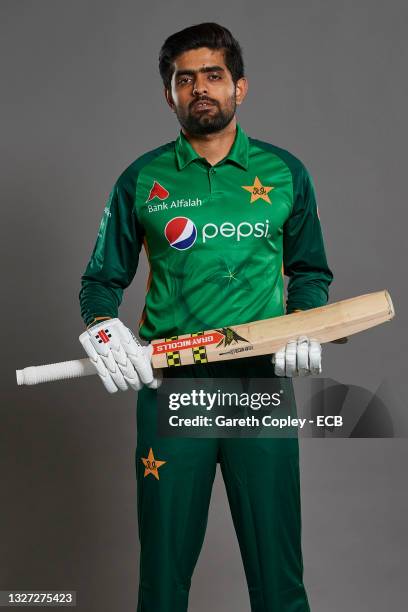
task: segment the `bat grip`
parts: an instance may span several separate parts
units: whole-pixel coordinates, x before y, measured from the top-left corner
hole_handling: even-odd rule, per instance
[[[95,367],[88,357],[83,359],[75,360],[45,365],[28,367],[21,370],[16,370],[17,385],[34,385],[46,382],[82,377],[96,374],[97,372]]]

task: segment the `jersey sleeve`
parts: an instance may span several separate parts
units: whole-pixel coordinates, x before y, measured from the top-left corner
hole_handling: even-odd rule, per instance
[[[334,276],[328,266],[321,227],[317,207],[313,182],[306,168],[301,164],[294,181],[294,202],[290,216],[284,225],[283,238],[283,259],[284,273],[289,277],[287,293],[286,313],[290,313],[297,309],[304,310],[321,306],[327,303],[329,286]]]
[[[111,193],[101,221],[97,238],[91,257],[84,273],[81,278],[81,287],[79,298],[82,318],[87,326],[99,317],[116,317],[123,295],[123,290],[131,284],[136,271],[140,252],[143,240],[143,231],[137,219],[134,203],[135,195],[133,187],[121,181],[117,181]]]

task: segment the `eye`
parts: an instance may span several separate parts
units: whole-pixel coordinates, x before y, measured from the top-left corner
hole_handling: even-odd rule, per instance
[[[210,80],[220,80],[221,78],[221,76],[219,74],[215,73],[209,75]]]
[[[179,85],[183,85],[189,82],[190,78],[191,77],[184,76],[186,77],[181,77],[177,80],[177,84]]]

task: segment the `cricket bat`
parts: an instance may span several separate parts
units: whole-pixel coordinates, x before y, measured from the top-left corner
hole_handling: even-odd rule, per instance
[[[192,364],[215,362],[274,353],[285,345],[290,340],[304,335],[323,343],[336,341],[393,319],[395,313],[391,298],[387,290],[383,290],[344,300],[313,309],[253,322],[175,336],[152,341],[152,364],[154,368],[174,367]],[[80,377],[97,373],[91,359],[83,359],[27,368],[16,372],[18,385],[31,385],[50,381]]]

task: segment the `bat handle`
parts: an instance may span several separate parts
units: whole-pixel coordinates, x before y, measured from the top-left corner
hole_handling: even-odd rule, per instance
[[[39,366],[32,366],[16,371],[17,385],[34,385],[46,382],[82,377],[96,374],[96,368],[88,357],[83,359],[68,361]]]

